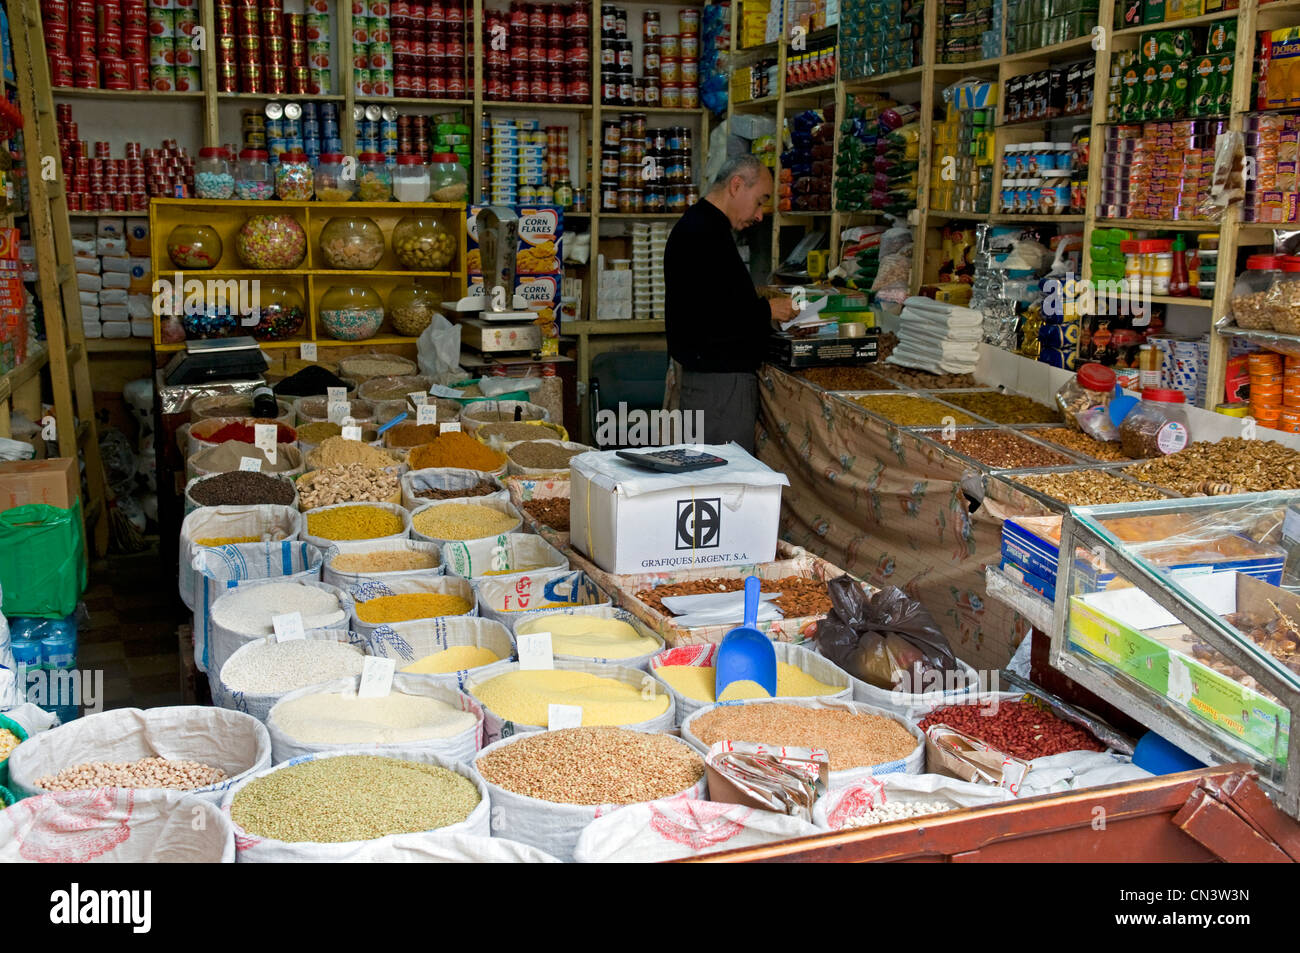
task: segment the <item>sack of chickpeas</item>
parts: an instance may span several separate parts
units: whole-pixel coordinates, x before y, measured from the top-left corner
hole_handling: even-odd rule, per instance
[[[1008,789],[996,785],[968,782],[937,774],[887,774],[866,778],[842,788],[828,791],[814,806],[813,822],[818,828],[835,831],[872,826],[886,822],[943,813],[968,807],[988,806],[1010,800],[1013,796]]]

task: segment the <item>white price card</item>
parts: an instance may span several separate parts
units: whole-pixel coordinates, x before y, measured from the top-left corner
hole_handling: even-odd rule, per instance
[[[363,661],[361,680],[357,692],[358,698],[370,698],[383,697],[390,694],[395,670],[395,659],[372,656],[366,656]]]
[[[300,360],[309,361],[313,362],[317,360],[317,344],[314,342],[305,342],[300,345]]]
[[[548,704],[548,730],[555,730],[569,728],[582,727],[583,711],[582,706],[554,704]]]
[[[278,424],[254,424],[255,446],[264,451],[269,462],[274,466],[277,462],[277,438]]]
[[[457,432],[461,432],[461,423],[458,421],[440,423],[439,433]]]
[[[418,407],[427,403],[429,395],[424,392],[409,392],[407,396],[412,406]]]
[[[350,411],[350,404],[346,400],[342,401],[332,401],[327,404],[327,418],[329,422],[341,425],[343,419],[349,415]]]
[[[553,659],[552,639],[549,631],[517,635],[516,639],[520,670],[549,670],[554,668]]]
[[[281,642],[298,639],[305,639],[305,632],[301,612],[293,612],[272,616],[272,622],[276,641]]]
[[[239,469],[243,471],[260,472],[262,464],[261,458],[253,457],[241,457]]]
[[[347,394],[346,387],[336,386],[327,387],[327,403],[331,404],[341,402],[347,401]]]
[[[358,425],[346,425],[341,428],[341,437],[346,440],[362,441],[362,428]]]
[[[417,425],[432,425],[437,423],[437,409],[436,404],[423,403],[416,407],[417,414],[416,421]]]

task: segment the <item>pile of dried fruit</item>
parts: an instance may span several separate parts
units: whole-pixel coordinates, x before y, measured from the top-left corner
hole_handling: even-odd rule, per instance
[[[1250,440],[1242,438],[1225,438],[1216,443],[1198,441],[1178,452],[1162,458],[1146,461],[1127,468],[1123,471],[1136,479],[1187,495],[1215,495],[1300,488],[1300,453],[1270,440]]]

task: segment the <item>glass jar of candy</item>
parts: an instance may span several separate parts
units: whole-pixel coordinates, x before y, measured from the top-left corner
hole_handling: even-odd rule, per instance
[[[313,171],[305,152],[295,150],[281,154],[275,172],[275,186],[276,194],[282,201],[308,201],[312,198],[314,191]]]
[[[204,147],[199,150],[199,157],[195,165],[195,194],[201,199],[230,199],[235,192],[235,179],[228,162],[226,150],[220,147]]]

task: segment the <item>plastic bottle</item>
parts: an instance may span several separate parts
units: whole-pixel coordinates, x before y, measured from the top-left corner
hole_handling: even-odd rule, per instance
[[[1184,237],[1180,234],[1175,237],[1172,246],[1172,263],[1168,294],[1172,296],[1178,297],[1189,296],[1190,288],[1186,258],[1186,247]]]

